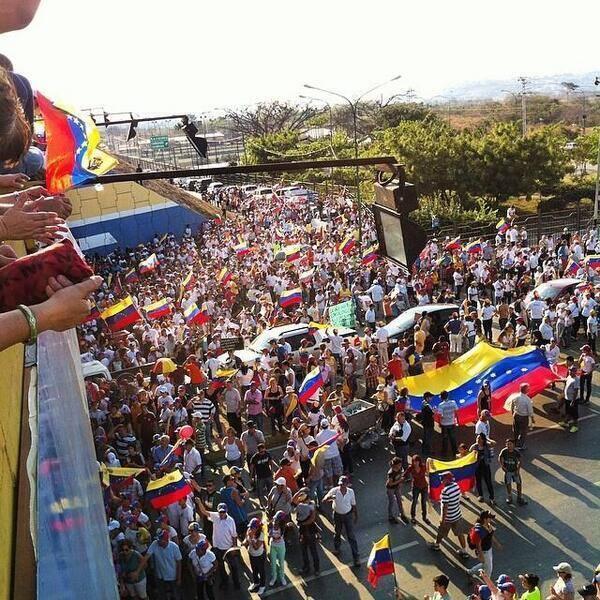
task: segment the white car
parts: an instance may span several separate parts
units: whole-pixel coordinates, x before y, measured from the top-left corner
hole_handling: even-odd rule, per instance
[[[91,360],[93,361],[82,362],[82,373],[85,380],[95,377],[100,376],[104,378],[109,381],[112,380],[111,374],[107,367],[106,367],[100,362],[96,360]]]
[[[285,341],[291,345],[293,358],[297,358],[302,339],[309,339],[308,349],[311,354],[315,354],[321,344],[325,342],[329,348],[329,334],[333,328],[315,330],[306,324],[291,324],[271,328],[264,331],[255,338],[246,349],[234,351],[234,355],[245,364],[252,364],[261,358],[263,349],[270,349],[272,341]],[[339,326],[338,333],[341,337],[352,337],[356,335],[356,330]],[[217,358],[224,364],[228,359],[228,353],[223,353]],[[361,366],[359,363],[359,371]]]
[[[241,187],[241,192],[244,198],[251,197],[255,193],[258,188],[258,186],[254,184],[248,184]]]
[[[459,312],[459,306],[454,304],[428,304],[422,306],[412,307],[406,310],[387,324],[384,328],[387,330],[389,339],[396,340],[404,336],[404,334],[413,329],[419,316],[425,311],[432,321],[431,334],[435,337],[444,334],[443,327],[450,318],[453,312]]]
[[[260,187],[255,190],[253,195],[254,197],[259,199],[264,197],[265,198],[269,198],[272,196],[273,192],[273,188],[269,187]]]
[[[224,186],[225,185],[221,182],[217,181],[212,181],[208,186],[207,191],[210,193],[216,193],[221,190]]]

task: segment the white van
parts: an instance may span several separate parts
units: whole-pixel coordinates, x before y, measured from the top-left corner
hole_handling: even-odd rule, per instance
[[[112,380],[111,374],[107,367],[97,360],[85,362],[82,363],[82,371],[84,379],[88,379],[99,376],[104,378],[109,381]]]

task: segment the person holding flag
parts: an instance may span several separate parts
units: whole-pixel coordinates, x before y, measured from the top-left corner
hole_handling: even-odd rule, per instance
[[[441,542],[451,530],[458,538],[461,549],[458,554],[462,558],[469,558],[469,554],[466,550],[466,535],[468,532],[468,528],[463,517],[460,503],[461,495],[461,489],[455,481],[455,478],[451,470],[441,474],[443,484],[443,488],[440,499],[442,511],[438,531],[435,542],[431,545],[431,549],[435,551],[439,551]]]

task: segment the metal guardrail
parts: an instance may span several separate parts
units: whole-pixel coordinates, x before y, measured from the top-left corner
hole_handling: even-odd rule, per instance
[[[520,227],[524,227],[527,232],[529,242],[538,243],[542,235],[550,236],[560,234],[566,226],[570,232],[587,229],[590,225],[593,214],[593,208],[579,205],[574,209],[567,209],[546,213],[538,212],[538,214],[515,218],[515,223]],[[451,224],[435,230],[431,228],[426,229],[428,237],[434,237],[443,238],[448,237],[453,238],[460,236],[462,240],[466,241],[470,238],[477,238],[482,237],[489,238],[496,235],[495,223],[475,223],[466,224]]]

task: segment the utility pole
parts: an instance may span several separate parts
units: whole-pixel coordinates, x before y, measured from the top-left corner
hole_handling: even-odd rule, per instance
[[[526,77],[522,76],[517,79],[521,84],[521,100],[522,122],[522,134],[524,138],[527,133],[527,106],[526,101],[527,89],[528,81]]]

